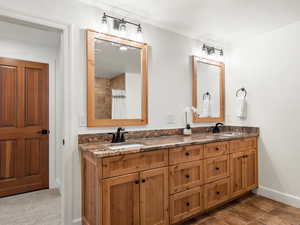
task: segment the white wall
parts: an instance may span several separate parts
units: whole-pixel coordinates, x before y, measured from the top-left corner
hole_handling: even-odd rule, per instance
[[[226,86],[227,105],[226,120],[228,124],[259,126],[261,129],[261,135],[259,145],[259,173],[260,193],[271,197],[300,207],[300,183],[299,176],[300,166],[299,162],[300,156],[300,144],[299,140],[300,130],[300,101],[299,97],[300,85],[300,48],[299,44],[300,36],[300,22],[299,22],[256,37],[242,42],[235,45],[230,58],[229,69],[227,73]],[[243,86],[248,90],[248,119],[244,121],[237,120],[234,114],[235,104],[235,90]]]
[[[149,85],[149,125],[141,127],[133,127],[127,128],[127,130],[169,128],[173,128],[184,127],[184,107],[192,105],[191,90],[192,75],[191,56],[192,54],[200,55],[202,44],[199,42],[180,35],[157,28],[153,26],[143,24],[144,39],[150,45],[149,58],[149,77],[148,81]],[[0,1],[0,8],[8,8],[29,15],[73,25],[73,43],[71,47],[74,67],[70,82],[72,91],[71,102],[72,105],[70,119],[72,123],[70,133],[77,136],[80,133],[86,133],[105,132],[117,129],[115,128],[86,128],[86,60],[85,37],[85,29],[98,29],[102,12],[101,10],[88,6],[73,0],[41,0],[37,2],[36,0],[28,0],[24,1],[16,0]],[[73,198],[67,200],[72,201],[73,213],[73,219],[76,223],[81,216],[80,163],[79,154],[77,150],[77,143],[75,141],[71,143],[74,152],[73,165],[73,190],[67,190],[72,192]],[[68,162],[73,159],[66,159]]]
[[[50,163],[49,164],[50,182],[49,184],[51,188],[58,187],[61,179],[61,153],[58,147],[59,146],[58,142],[61,138],[60,133],[55,133],[55,128],[60,122],[55,119],[60,119],[59,115],[61,115],[58,110],[55,115],[55,109],[60,107],[55,107],[55,95],[54,95],[56,86],[55,81],[55,77],[60,75],[59,73],[58,56],[60,36],[59,32],[42,30],[26,26],[14,24],[3,21],[0,20],[0,30],[5,31],[0,33],[0,57],[4,57],[44,63],[49,63],[49,85],[50,94],[49,103],[50,107],[49,116],[50,119],[49,128],[51,132],[50,137],[49,159]],[[59,91],[56,92],[59,96]]]

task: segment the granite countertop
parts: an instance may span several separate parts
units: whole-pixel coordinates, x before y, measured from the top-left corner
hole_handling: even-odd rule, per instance
[[[257,133],[236,132],[230,133],[226,133],[221,133],[217,135],[214,135],[210,133],[197,133],[190,136],[177,135],[169,136],[165,136],[149,138],[142,138],[134,139],[121,143],[116,144],[99,142],[94,142],[82,144],[79,144],[79,149],[84,152],[86,151],[90,153],[95,157],[104,157],[121,155],[133,153],[144,152],[154,150],[170,148],[183,146],[188,145],[200,144],[238,139],[241,138],[256,137],[260,135]],[[130,144],[139,144],[143,146],[139,147],[129,148],[114,150],[110,149],[110,147],[115,146],[129,145]]]

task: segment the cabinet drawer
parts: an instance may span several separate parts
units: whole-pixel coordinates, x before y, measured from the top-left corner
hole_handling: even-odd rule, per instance
[[[156,151],[146,152],[112,157],[104,158],[102,163],[103,175],[104,178],[109,177],[126,174],[143,170],[161,167],[168,166],[168,150],[158,150]]]
[[[204,187],[204,205],[205,209],[207,209],[215,206],[219,204],[224,202],[229,199],[230,193],[230,183],[229,178],[225,178],[227,179],[220,180],[210,184],[206,184]]]
[[[230,173],[229,166],[229,155],[224,155],[226,156],[221,156],[213,158],[205,159],[204,162],[204,182],[207,183],[215,181],[229,176],[229,171]]]
[[[170,216],[171,224],[177,223],[178,222],[195,214],[197,214],[204,210],[203,203],[203,187],[197,187],[190,190],[176,194],[171,196],[170,201]]]
[[[251,137],[253,138],[246,138],[242,139],[234,140],[230,142],[230,151],[231,153],[243,151],[254,149],[256,149],[257,145],[257,138],[255,137]]]
[[[218,143],[214,143],[206,144],[204,147],[204,158],[216,157],[217,156],[224,155],[229,153],[229,143],[227,142],[216,142]]]
[[[191,146],[187,146],[169,149],[169,156],[170,164],[173,165],[179,163],[193,161],[198,160],[203,158],[203,145],[189,145]]]
[[[169,174],[170,194],[172,194],[189,189],[193,187],[198,186],[203,184],[203,160],[198,161],[185,163],[169,167]]]

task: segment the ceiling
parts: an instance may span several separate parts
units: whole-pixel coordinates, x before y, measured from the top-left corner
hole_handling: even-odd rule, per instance
[[[140,74],[141,68],[141,61],[140,50],[132,47],[127,46],[125,51],[121,51],[120,48],[121,46],[126,47],[123,45],[106,41],[100,41],[100,40],[96,42],[95,49],[95,72],[96,77],[108,78],[112,78],[119,75],[126,73],[131,73]]]
[[[280,27],[294,22],[300,19],[300,0],[220,0],[216,1],[208,0],[128,0],[80,0],[85,2],[102,8],[108,11],[115,12],[136,19],[142,22],[146,22],[153,25],[200,40],[213,41],[224,44],[230,44],[235,41],[249,37],[254,35],[273,30]]]

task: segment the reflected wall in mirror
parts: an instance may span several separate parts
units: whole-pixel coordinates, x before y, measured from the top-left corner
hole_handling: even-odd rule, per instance
[[[147,123],[147,45],[109,35],[102,34],[92,31],[87,31],[88,72],[88,126],[112,126],[141,125]]]
[[[193,56],[193,105],[197,110],[193,117],[193,122],[197,123],[200,122],[219,122],[224,121],[224,83],[224,65],[223,63],[195,56]]]

